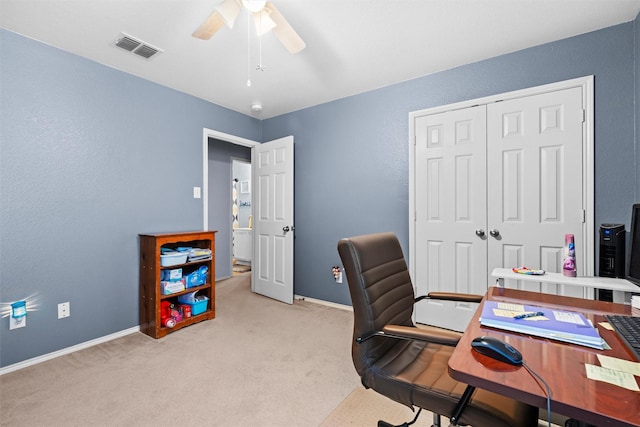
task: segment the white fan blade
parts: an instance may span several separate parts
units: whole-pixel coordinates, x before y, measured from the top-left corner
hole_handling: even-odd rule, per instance
[[[234,23],[242,7],[239,0],[225,0],[223,3],[215,7],[215,9],[220,15],[224,22],[229,28],[233,28]]]
[[[276,25],[272,30],[276,36],[289,52],[293,54],[297,53],[305,48],[306,44],[296,32],[289,24],[271,2],[267,2],[266,6],[270,11],[269,17],[274,21]]]
[[[259,37],[272,30],[277,24],[270,18],[269,13],[266,9],[262,9],[262,10],[253,14],[254,22],[257,34]]]
[[[204,40],[209,40],[218,30],[224,26],[224,20],[216,10],[192,33],[192,36]]]

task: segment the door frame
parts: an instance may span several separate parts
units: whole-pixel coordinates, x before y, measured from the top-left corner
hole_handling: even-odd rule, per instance
[[[582,90],[584,114],[583,129],[583,177],[583,208],[585,212],[585,221],[583,222],[584,244],[583,250],[585,255],[585,274],[592,277],[595,273],[595,241],[594,218],[595,208],[594,203],[595,187],[594,164],[594,75],[582,77],[524,89],[459,102],[416,111],[409,112],[409,236],[409,268],[411,276],[415,278],[415,265],[414,261],[416,249],[415,224],[417,216],[415,195],[416,181],[415,159],[416,141],[416,131],[414,123],[417,117],[445,112],[480,105],[578,87]]]
[[[229,134],[215,130],[203,128],[203,146],[202,144],[203,161],[202,165],[203,169],[202,196],[203,210],[203,230],[208,231],[208,166],[209,138],[217,139],[226,142],[246,147],[252,148],[260,143],[259,142]],[[253,151],[252,153],[252,168],[253,166]]]
[[[230,173],[229,182],[231,183],[234,178],[234,162],[246,164],[250,165],[251,171],[251,180],[250,178],[251,186],[251,190],[253,190],[253,165],[251,159],[247,160],[242,158],[232,156],[230,159],[231,161]],[[233,276],[234,242],[234,230],[232,227],[231,234],[232,236],[229,249],[231,254],[231,262],[232,274]],[[251,203],[249,216],[253,215],[253,194],[251,194]],[[240,186],[237,187],[238,194],[240,194]],[[232,194],[230,190],[230,197],[232,197]],[[240,208],[240,206],[237,207]]]
[[[209,140],[211,138],[233,144],[251,148],[251,166],[253,171],[253,147],[259,145],[259,142],[240,137],[230,134],[206,128],[203,128],[203,143],[202,147],[203,161],[202,165],[203,169],[202,194],[203,218],[203,230],[208,231],[209,229],[208,218],[208,201],[209,197],[208,188],[208,177],[209,179],[208,166]],[[252,192],[252,206],[254,195]],[[255,189],[254,184],[252,181],[251,185]],[[252,291],[253,289],[253,280],[252,282]],[[253,173],[252,174],[252,179],[253,181]]]

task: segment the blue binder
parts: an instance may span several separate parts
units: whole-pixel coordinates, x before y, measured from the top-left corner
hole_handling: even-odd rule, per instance
[[[480,319],[481,325],[519,333],[531,335],[585,346],[601,350],[605,348],[605,343],[594,326],[581,313],[537,306],[515,304],[493,301],[485,301]],[[534,316],[533,313],[544,313],[540,316]],[[528,313],[529,317],[521,316]]]

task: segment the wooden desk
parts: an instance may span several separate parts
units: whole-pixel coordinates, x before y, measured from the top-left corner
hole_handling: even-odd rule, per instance
[[[596,354],[602,354],[628,360],[635,360],[614,332],[598,326],[600,334],[613,350],[598,350],[500,330],[481,326],[478,319],[482,308],[481,303],[449,361],[449,374],[456,380],[519,400],[546,409],[546,397],[544,389],[524,367],[508,365],[480,354],[471,349],[470,343],[476,337],[482,335],[494,336],[509,343],[521,352],[526,363],[547,382],[551,390],[551,411],[599,426],[640,426],[640,393],[598,381],[587,379],[584,363],[599,365]],[[595,324],[604,320],[602,315],[610,313],[640,316],[640,311],[625,305],[494,287],[490,287],[484,300],[504,301],[530,304],[581,312]]]

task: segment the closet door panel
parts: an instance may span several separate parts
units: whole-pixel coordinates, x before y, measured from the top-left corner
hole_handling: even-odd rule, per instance
[[[488,228],[495,231],[488,239],[489,272],[498,267],[510,268],[520,266],[544,269],[551,272],[559,272],[565,233],[572,233],[576,239],[576,247],[582,247],[582,154],[582,131],[583,121],[581,88],[573,88],[490,104],[487,109],[488,215]],[[583,290],[576,287],[554,286],[555,293],[583,297]],[[506,281],[506,286],[531,290],[531,286],[519,281]],[[578,275],[584,275],[584,254],[578,252]],[[516,247],[526,248],[518,257],[506,256]],[[536,284],[533,290],[542,291],[542,285]]]
[[[486,236],[476,234],[476,230],[484,230],[486,222],[486,106],[479,106],[461,110],[420,117],[415,121],[416,143],[416,255],[415,283],[417,294],[422,295],[432,291],[447,291],[484,294],[487,288],[487,267]],[[476,308],[477,304],[436,301],[424,301],[416,306],[416,318],[418,322],[441,326],[463,331]]]

